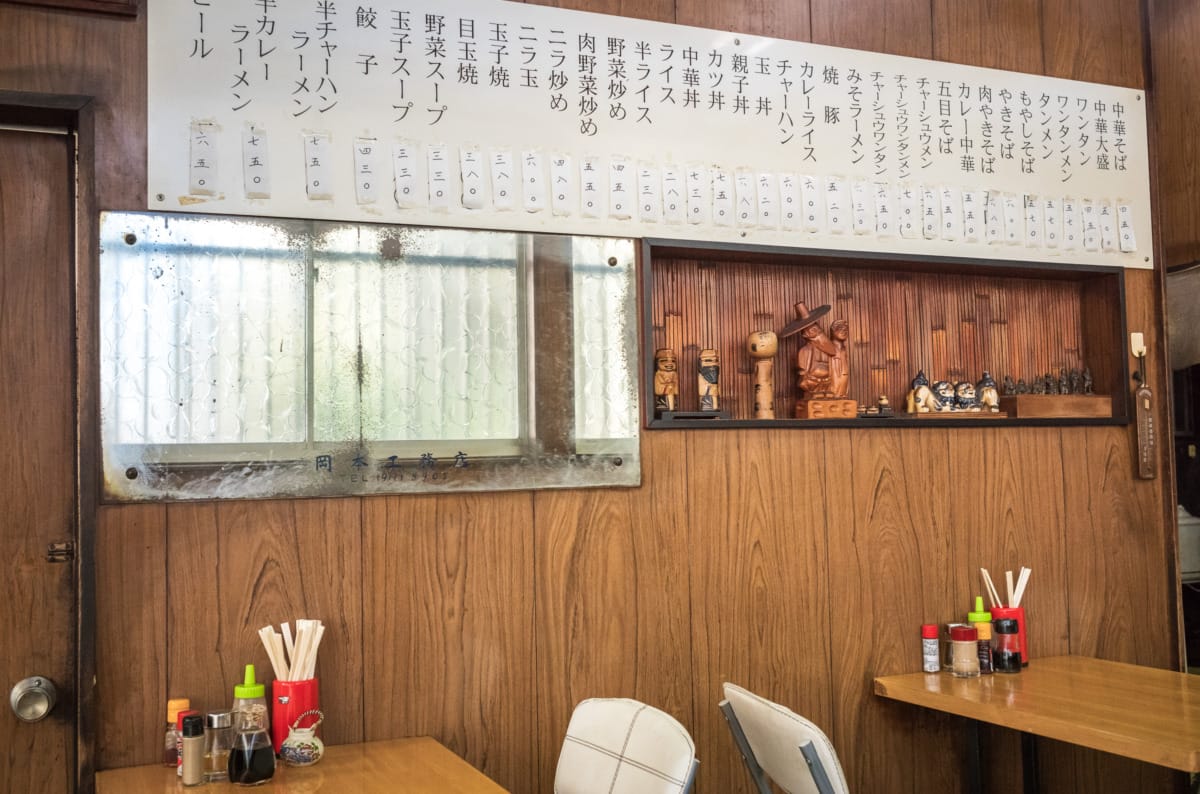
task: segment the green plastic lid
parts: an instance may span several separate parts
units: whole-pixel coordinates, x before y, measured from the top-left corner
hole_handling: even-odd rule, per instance
[[[245,665],[244,683],[234,687],[234,695],[235,699],[244,699],[265,698],[265,688],[263,684],[256,682],[255,673],[255,668],[253,664]]]
[[[992,618],[991,613],[983,609],[983,596],[976,596],[974,611],[968,613],[967,618],[967,622],[973,624],[977,623],[990,622]]]

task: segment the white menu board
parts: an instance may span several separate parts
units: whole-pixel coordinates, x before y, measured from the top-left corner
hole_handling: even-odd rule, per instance
[[[498,0],[399,0],[366,6],[321,0],[300,3],[157,0],[148,5],[149,86],[148,189],[150,209],[746,243],[952,257],[1152,268],[1146,114],[1143,91]],[[1048,238],[1059,222],[1045,207],[1107,208],[1111,222],[1076,247]],[[810,220],[788,210],[793,202],[808,201],[804,184],[818,193]]]

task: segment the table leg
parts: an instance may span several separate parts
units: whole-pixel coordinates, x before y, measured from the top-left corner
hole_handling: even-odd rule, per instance
[[[1021,737],[1022,772],[1023,776],[1023,790],[1025,794],[1037,794],[1040,790],[1040,784],[1038,766],[1036,736],[1022,731]]]
[[[967,719],[966,763],[967,781],[966,791],[972,794],[982,794],[982,780],[980,734],[980,724],[977,720]]]

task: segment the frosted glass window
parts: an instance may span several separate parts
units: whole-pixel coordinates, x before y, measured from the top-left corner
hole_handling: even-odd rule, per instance
[[[632,241],[603,238],[558,238],[500,232],[149,213],[104,213],[101,222],[101,417],[106,487],[113,499],[247,497],[375,492],[635,484],[639,481],[634,260]],[[551,343],[536,360],[538,319],[570,310],[573,339]],[[562,268],[572,293],[569,305],[535,294],[534,268]],[[560,359],[573,360],[572,400],[537,370],[557,371]],[[537,412],[571,414],[566,424],[537,422]],[[559,424],[571,430],[549,439]]]

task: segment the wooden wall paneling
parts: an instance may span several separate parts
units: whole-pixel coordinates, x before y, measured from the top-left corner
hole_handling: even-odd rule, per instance
[[[946,485],[953,482],[949,443],[951,431],[940,429],[825,431],[824,478],[829,539],[830,639],[833,660],[831,687],[835,699],[833,741],[847,771],[851,790],[921,794],[934,791],[955,791],[961,786],[962,734],[960,721],[875,698],[871,682],[875,676],[920,670],[919,628],[922,623],[944,621],[962,609],[957,603],[954,564],[959,533],[952,525]]]
[[[1165,560],[1160,482],[1134,480],[1135,464],[1129,430],[1122,428],[1062,428],[1067,516],[1067,547],[1071,653],[1173,669],[1178,664],[1173,602],[1175,581]],[[1042,765],[1048,775],[1074,780],[1078,792],[1171,791],[1175,776],[1167,770],[1076,748],[1059,748],[1054,765]]]
[[[987,599],[979,568],[987,568],[1004,598],[1004,571],[1012,570],[1015,578],[1022,565],[1034,570],[1023,602],[1027,608],[1029,642],[1036,659],[1070,652],[1068,637],[1067,564],[1068,553],[1067,520],[1064,510],[1064,467],[1059,428],[965,428],[950,435],[949,446],[952,488],[948,489],[952,525],[955,530],[955,613],[967,611],[978,594]]]
[[[103,209],[145,210],[146,169],[146,42],[145,14],[136,18],[77,13],[0,3],[0,88],[24,91],[86,95],[95,97],[96,204]]]
[[[1166,558],[1158,481],[1136,480],[1134,453],[1126,427],[1062,428],[1066,488],[1071,652],[1134,663],[1173,668],[1177,663],[1173,632],[1165,617],[1175,615],[1170,607],[1173,585]],[[1163,616],[1161,623],[1146,620],[1147,615]]]
[[[165,509],[164,505],[106,506],[99,510],[95,541],[96,593],[97,769],[104,769],[161,762],[166,701],[171,695],[167,689],[166,640],[167,635]]]
[[[739,3],[734,3],[729,0],[675,0],[675,21],[679,24],[798,41],[809,41],[811,36],[809,2],[805,0],[743,0]]]
[[[828,472],[821,434],[778,430],[728,430],[687,436],[687,513],[691,527],[692,668],[694,672],[695,720],[692,727],[701,761],[699,791],[723,794],[754,790],[718,706],[725,681],[738,684],[786,706],[816,722],[837,741],[832,700],[829,639],[829,573],[824,483],[839,476]]]
[[[275,678],[258,634],[259,628],[301,618],[320,618],[326,627],[316,671],[321,690],[321,705],[327,717],[321,731],[327,743],[338,744],[363,740],[363,705],[362,548],[358,499],[312,499],[168,505],[167,537],[167,690],[174,696],[191,696],[194,709],[226,707],[232,702],[232,687],[242,680],[244,664],[254,663],[260,682]]]
[[[63,8],[78,11],[132,15],[136,15],[138,8],[138,0],[6,0],[10,2],[32,5]]]
[[[1171,437],[1169,361],[1164,333],[1162,288],[1161,269],[1156,271],[1140,270],[1127,270],[1125,278],[1127,328],[1122,340],[1131,373],[1138,368],[1138,361],[1130,355],[1129,332],[1142,332],[1147,350],[1145,366],[1149,384],[1157,398],[1153,404],[1155,425],[1160,429],[1158,448],[1159,457],[1158,480],[1163,498],[1161,518],[1165,526],[1174,527],[1175,515],[1173,470],[1174,460],[1168,441]],[[1173,572],[1177,569],[1175,554],[1177,538],[1173,532],[1166,535],[1169,569]],[[1134,426],[1130,424],[1129,431],[1132,445],[1134,436]],[[1135,384],[1131,381],[1125,385],[1131,393]],[[1131,397],[1130,408],[1132,413],[1133,406]]]
[[[979,568],[987,568],[1005,601],[1005,571],[1012,571],[1015,579],[1022,565],[1034,570],[1023,601],[1027,611],[1028,640],[1035,659],[1068,653],[1067,549],[1063,462],[1058,428],[971,428],[950,434],[949,445],[953,487],[949,489],[951,524],[955,530],[954,568],[956,601],[952,616],[961,620],[977,595],[984,596],[985,609],[989,603]],[[1020,789],[1020,736],[1011,731],[985,727],[982,731],[988,780],[997,790]]]
[[[427,496],[373,497],[364,500],[364,569],[362,579],[362,606],[366,640],[363,645],[364,739],[368,741],[429,734],[513,792],[534,792],[536,727],[535,722],[533,593],[530,586],[533,577],[531,496],[524,492]]]
[[[932,19],[934,39],[933,58],[957,63],[1036,74],[1043,74],[1040,0],[977,0],[965,3],[954,0],[932,0]]]
[[[685,432],[647,432],[642,439],[643,484],[637,489],[546,490],[534,493],[536,669],[534,686],[537,711],[538,785],[533,777],[514,782],[516,792],[551,791],[560,747],[576,703],[588,697],[633,697],[670,713],[693,733],[699,704],[693,705],[690,635],[689,555],[695,544],[687,510],[690,487],[684,446]],[[708,779],[709,760],[701,753],[701,779]]]
[[[932,38],[930,4],[929,0],[858,0],[852,3],[836,0],[810,0],[812,41],[820,44],[921,58],[930,58],[932,51]]]
[[[1153,78],[1153,145],[1156,155],[1154,166],[1158,191],[1155,211],[1161,242],[1161,266],[1168,267],[1190,263],[1200,259],[1200,180],[1200,137],[1194,133],[1200,126],[1200,103],[1195,102],[1195,87],[1200,75],[1200,63],[1195,58],[1195,43],[1200,37],[1200,5],[1188,0],[1148,0]]]
[[[1138,88],[1144,87],[1142,3],[1125,0],[1042,0],[1043,51],[1045,60],[1045,75]]]
[[[1117,305],[1116,297],[1120,287],[1116,282],[1103,283],[1097,282],[1083,286],[1081,301],[1081,364],[1091,370],[1096,393],[1111,395],[1114,415],[1129,414],[1128,401],[1131,387],[1126,370],[1127,364],[1130,360],[1128,336],[1124,317],[1112,308]]]

